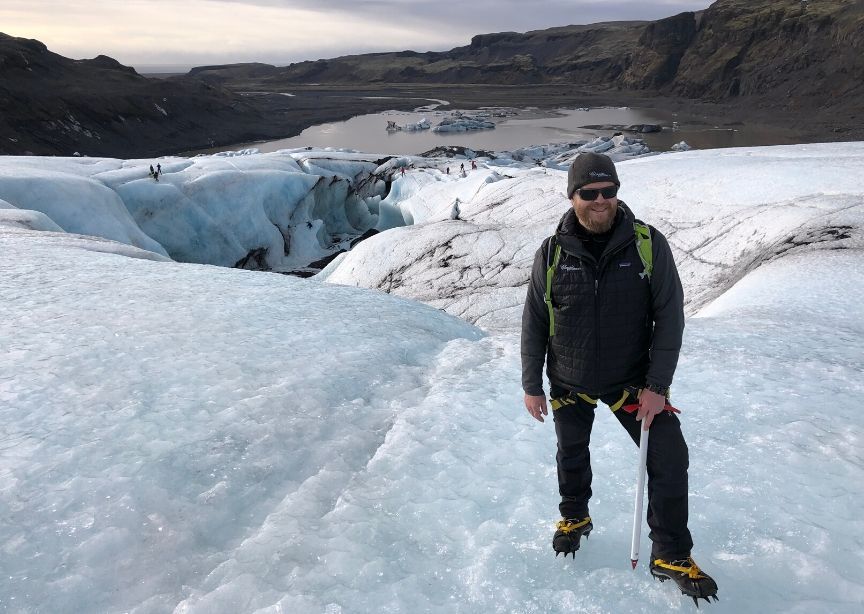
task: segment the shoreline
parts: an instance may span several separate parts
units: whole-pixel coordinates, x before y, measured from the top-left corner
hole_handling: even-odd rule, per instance
[[[291,137],[240,142],[217,147],[196,149],[174,154],[187,157],[234,151],[255,150],[259,153],[268,153],[284,149],[315,148],[331,148],[396,155],[420,155],[421,151],[452,146],[489,151],[507,151],[544,145],[587,142],[595,138],[624,134],[642,141],[656,153],[671,151],[683,141],[691,149],[717,149],[740,147],[801,144],[801,134],[774,127],[752,126],[739,122],[716,126],[701,119],[659,109],[612,106],[569,108],[564,107],[546,108],[482,107],[481,111],[493,114],[497,129],[447,133],[434,135],[429,131],[398,131],[395,136],[379,137],[370,133],[370,126],[384,125],[392,119],[410,115],[409,123],[425,119],[434,124],[451,112],[469,115],[477,110],[447,107],[433,111],[420,107],[407,111],[391,110],[354,116],[345,121],[327,121],[310,126],[299,134]],[[337,141],[327,135],[334,131],[342,135]],[[645,125],[649,130],[636,129]]]
[[[358,116],[393,111],[415,112],[424,105],[416,105],[419,100],[434,102],[445,100],[450,104],[439,106],[436,111],[454,110],[477,111],[491,108],[513,108],[538,111],[537,115],[547,117],[560,110],[584,108],[625,107],[650,111],[669,117],[669,126],[675,115],[683,116],[690,127],[705,126],[707,130],[750,132],[746,144],[733,146],[759,146],[864,140],[864,126],[829,122],[810,113],[761,108],[755,104],[730,105],[613,90],[587,91],[561,85],[511,86],[479,84],[468,86],[461,85],[385,84],[372,86],[320,85],[300,85],[269,88],[264,84],[256,83],[253,88],[262,95],[261,104],[274,120],[274,124],[292,124],[284,132],[273,136],[274,129],[261,138],[239,140],[229,143],[215,143],[208,147],[190,147],[159,155],[195,155],[206,151],[240,149],[296,137],[308,128],[328,123],[343,122]],[[251,84],[236,85],[236,91],[250,91]]]
[[[451,104],[438,107],[437,111],[456,109],[472,112],[494,107],[501,108],[535,109],[547,113],[560,109],[627,107],[670,117],[669,126],[677,113],[690,124],[730,131],[750,130],[755,133],[745,138],[729,138],[730,146],[750,146],[828,142],[864,141],[864,123],[857,123],[853,113],[833,114],[793,109],[760,99],[741,99],[723,104],[612,89],[585,89],[560,84],[528,85],[449,84],[291,85],[248,80],[227,85],[238,101],[232,115],[218,114],[201,98],[196,105],[186,99],[187,110],[178,112],[171,117],[160,115],[148,131],[142,133],[137,123],[129,122],[88,123],[87,130],[100,135],[98,139],[89,138],[89,132],[66,130],[66,140],[49,139],[43,134],[34,131],[28,141],[20,131],[4,132],[0,125],[0,151],[4,155],[40,155],[69,156],[76,152],[92,157],[147,158],[182,155],[209,150],[225,150],[296,137],[309,127],[332,122],[343,122],[357,116],[392,111],[411,112],[444,100]],[[701,149],[709,148],[701,144],[687,142],[691,146]],[[602,123],[588,120],[585,125]],[[244,96],[243,92],[262,92]]]

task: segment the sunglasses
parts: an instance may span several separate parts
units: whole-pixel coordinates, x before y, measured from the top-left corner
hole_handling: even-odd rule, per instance
[[[602,194],[605,199],[609,199],[616,196],[619,188],[617,185],[607,187],[590,189],[578,189],[576,192],[582,200],[589,201],[593,201],[597,199],[598,195]]]

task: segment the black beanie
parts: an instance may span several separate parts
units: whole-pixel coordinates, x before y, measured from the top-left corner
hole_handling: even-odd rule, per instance
[[[590,152],[580,153],[569,166],[567,194],[568,200],[572,198],[577,189],[589,183],[611,181],[620,187],[620,184],[614,164],[607,155]]]

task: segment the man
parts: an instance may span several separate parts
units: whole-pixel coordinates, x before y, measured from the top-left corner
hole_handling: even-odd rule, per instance
[[[558,446],[557,459],[561,519],[553,538],[555,554],[575,553],[593,528],[587,505],[592,494],[589,443],[597,400],[607,404],[638,446],[641,426],[650,430],[648,457],[648,521],[652,543],[651,573],[663,581],[671,577],[686,594],[696,598],[716,597],[717,585],[691,558],[692,539],[688,527],[688,451],[677,418],[667,403],[668,391],[677,364],[684,325],[682,287],[668,242],[660,232],[641,223],[616,195],[620,184],[615,166],[608,156],[583,152],[569,167],[567,193],[572,205],[561,220],[554,236],[544,241],[536,255],[523,314],[521,350],[525,407],[541,423],[549,413],[541,375],[545,361]]]

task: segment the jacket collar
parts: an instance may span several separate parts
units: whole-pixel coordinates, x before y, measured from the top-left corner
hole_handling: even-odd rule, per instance
[[[556,238],[564,251],[576,256],[594,261],[593,257],[583,244],[577,235],[577,230],[580,226],[574,211],[572,205],[562,217],[556,229]],[[619,200],[617,213],[613,224],[612,235],[603,253],[605,255],[631,241],[635,240],[633,225],[635,221],[635,216],[629,208],[623,201]]]

